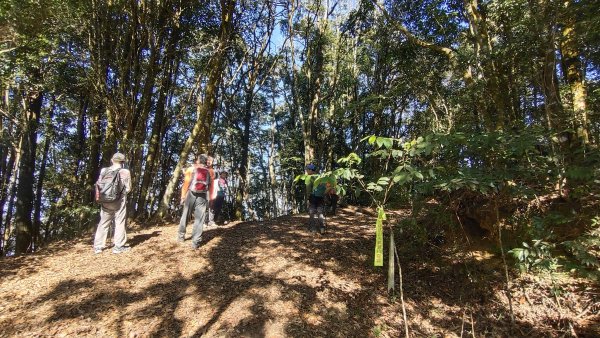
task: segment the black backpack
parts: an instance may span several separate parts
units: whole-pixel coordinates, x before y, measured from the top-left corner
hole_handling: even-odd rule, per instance
[[[117,201],[121,198],[124,187],[119,174],[120,168],[116,169],[111,169],[107,168],[104,173],[100,177],[96,185],[96,201],[99,203],[108,203]]]

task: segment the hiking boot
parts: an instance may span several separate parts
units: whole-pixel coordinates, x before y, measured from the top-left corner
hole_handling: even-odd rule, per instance
[[[132,248],[123,246],[124,247],[119,247],[115,246],[112,251],[113,254],[119,254],[130,250]]]
[[[197,242],[194,242],[192,239],[191,248],[194,250],[200,249],[199,248],[202,242],[202,238],[200,237]]]
[[[326,232],[326,228],[324,227],[320,227],[319,229],[319,233],[322,234],[324,234]]]
[[[103,249],[104,248],[94,248],[94,254],[98,254],[102,253]]]
[[[218,225],[214,222],[210,222],[206,225],[209,227],[213,227]]]
[[[184,238],[180,237],[178,237],[177,240],[177,242],[182,243],[184,242]]]

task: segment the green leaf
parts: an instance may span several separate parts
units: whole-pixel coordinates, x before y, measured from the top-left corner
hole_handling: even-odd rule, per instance
[[[377,182],[378,185],[385,186],[389,184],[389,180],[391,180],[387,177],[380,177]]]
[[[300,180],[305,181],[306,181],[307,176],[309,175],[306,174],[301,174],[295,177],[293,182],[296,183],[300,181]]]
[[[394,176],[393,179],[394,183],[397,183],[402,184],[406,182],[408,177],[408,173],[404,172],[399,173],[399,174]]]
[[[429,169],[429,176],[434,179],[436,178],[435,174],[433,169]]]
[[[392,148],[393,144],[393,140],[390,138],[383,138],[382,141],[384,147],[388,149]]]
[[[395,150],[392,150],[392,155],[394,158],[398,158],[402,156],[403,155],[403,151],[397,149],[393,149]]]

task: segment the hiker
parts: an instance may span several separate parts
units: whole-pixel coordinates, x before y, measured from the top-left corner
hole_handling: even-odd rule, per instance
[[[111,166],[106,168],[102,168],[96,186],[96,200],[101,204],[100,219],[95,235],[94,242],[94,250],[96,254],[101,253],[106,247],[106,241],[109,230],[114,221],[115,228],[113,239],[113,253],[118,254],[129,250],[131,248],[126,245],[126,214],[127,194],[131,189],[131,174],[129,170],[124,167],[125,155],[118,152],[111,157]]]
[[[213,167],[214,161],[213,157],[209,156],[207,159],[207,166],[210,176],[211,187],[208,193],[208,210],[205,222],[207,226],[212,226],[216,225],[215,220],[215,210],[214,205],[217,192],[217,183],[216,185],[217,176],[215,171]]]
[[[314,232],[318,230],[321,234],[325,233],[326,227],[325,219],[323,211],[324,211],[324,197],[327,190],[327,186],[325,182],[322,182],[315,186],[315,181],[317,177],[316,173],[317,169],[316,165],[311,163],[306,166],[306,171],[309,176],[307,183],[307,191],[309,195],[308,207],[309,211],[309,231]],[[318,217],[318,226],[314,227],[314,217],[316,213]]]
[[[220,171],[219,178],[215,181],[216,193],[215,198],[213,202],[213,211],[214,209],[213,217],[213,221],[216,222],[219,220],[223,205],[228,185],[227,178],[229,174],[225,171]],[[227,224],[227,222],[224,223]]]
[[[207,194],[210,188],[210,175],[207,166],[207,156],[203,154],[196,157],[195,163],[184,171],[184,181],[182,187],[180,204],[184,206],[180,221],[177,241],[184,242],[187,223],[192,209],[194,213],[194,224],[192,230],[192,243],[191,245],[193,249],[198,249],[201,241],[201,237],[203,229],[206,210],[208,203],[208,198]]]

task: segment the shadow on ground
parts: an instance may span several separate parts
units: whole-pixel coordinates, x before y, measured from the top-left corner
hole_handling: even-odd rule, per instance
[[[399,299],[387,295],[385,276],[388,267],[373,268],[374,227],[371,216],[340,210],[339,215],[330,218],[328,231],[324,236],[307,232],[307,217],[291,216],[265,222],[237,223],[205,230],[200,250],[191,250],[189,240],[182,244],[175,242],[177,225],[155,228],[130,236],[131,251],[121,255],[93,255],[87,246],[74,251],[71,256],[56,258],[62,261],[50,262],[51,255],[40,257],[41,265],[35,269],[28,268],[35,260],[12,261],[0,271],[9,274],[25,274],[31,277],[21,283],[33,292],[18,291],[0,282],[2,306],[12,311],[0,317],[0,336],[38,335],[116,336],[223,337],[339,337],[400,336],[405,331]],[[404,276],[404,295],[407,306],[410,331],[417,336],[469,335],[473,329],[478,336],[524,336],[531,337],[554,336],[554,332],[537,328],[535,324],[516,319],[512,326],[506,306],[497,299],[497,291],[503,288],[501,271],[490,270],[486,263],[465,257],[459,260],[441,249],[438,253],[426,247],[423,251],[401,252]],[[78,261],[50,286],[39,285],[49,271],[73,261]],[[16,306],[16,296],[22,306]]]

